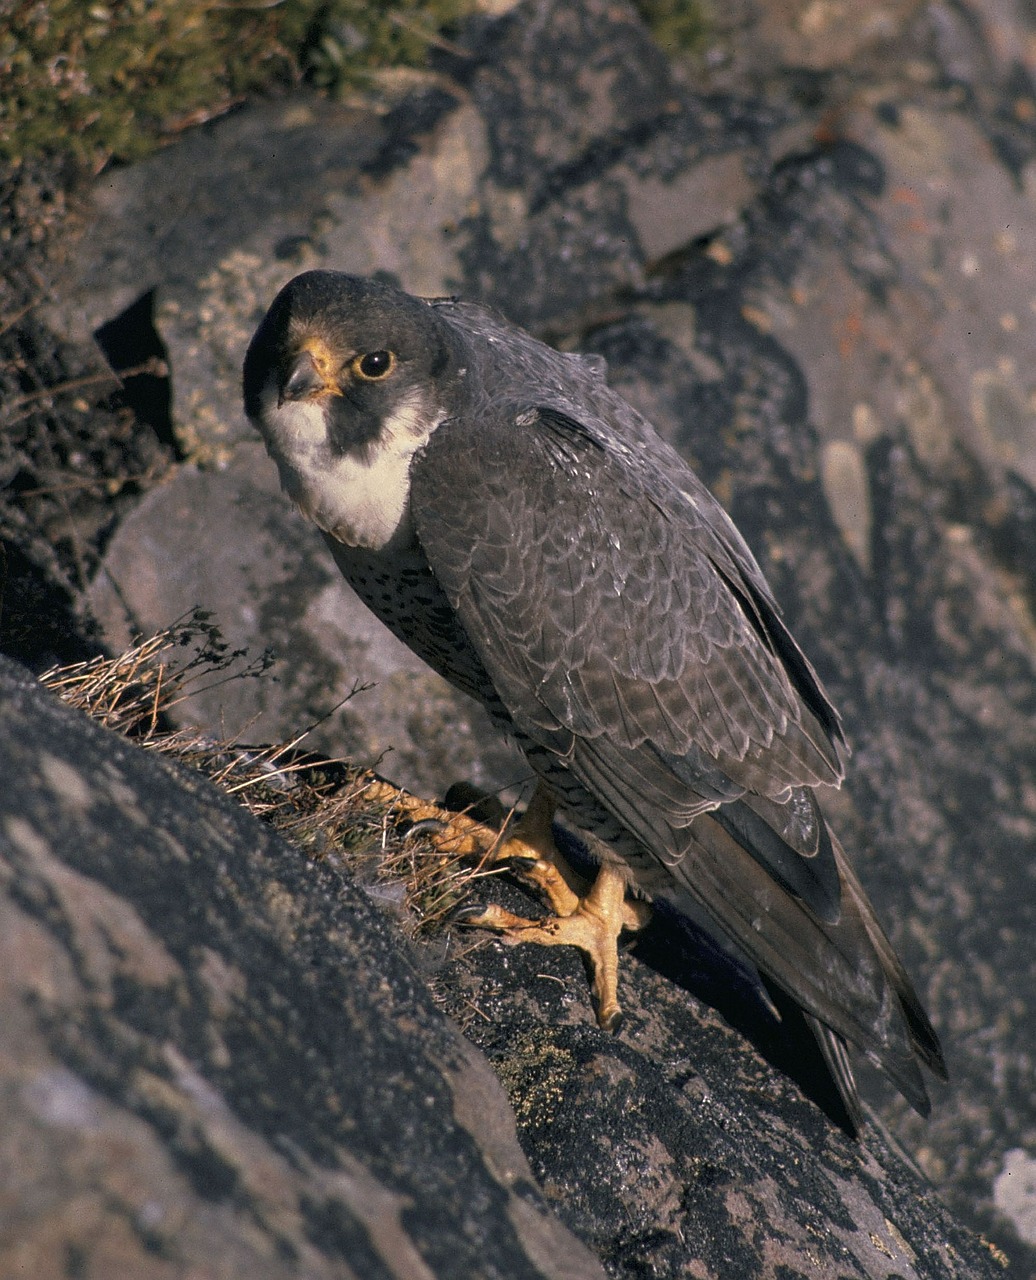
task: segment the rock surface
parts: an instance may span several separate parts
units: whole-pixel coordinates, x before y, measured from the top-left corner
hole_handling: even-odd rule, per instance
[[[307,97],[245,109],[145,163],[100,178],[95,212],[41,315],[66,348],[83,352],[93,330],[139,332],[170,364],[169,440],[207,470],[181,465],[121,516],[89,596],[116,643],[129,621],[149,631],[196,602],[216,604],[233,643],[280,650],[279,682],[194,709],[207,725],[247,726],[254,737],[296,732],[330,710],[359,680],[379,682],[322,729],[324,748],[376,756],[391,743],[382,771],[427,792],[465,775],[487,786],[514,782],[521,772],[460,699],[431,682],[341,594],[317,544],[277,501],[239,414],[238,367],[247,336],[280,283],[307,266],[390,271],[415,291],[461,293],[493,303],[553,341],[606,355],[613,380],[686,455],[736,517],[841,710],[855,751],[846,788],[828,808],[945,1040],[953,1080],[926,1124],[885,1100],[879,1114],[960,1216],[983,1230],[1027,1273],[1036,1269],[1025,1171],[1036,1154],[1034,842],[1036,838],[1036,480],[1032,318],[1036,272],[1036,148],[1032,25],[1010,0],[844,6],[743,0],[713,35],[708,72],[669,66],[630,8],[595,0],[560,7],[526,0],[499,18],[481,18],[423,86],[386,113],[331,106]],[[518,1103],[537,1068],[532,1029],[559,1011],[548,974],[568,977],[581,1001],[579,964],[488,949],[500,965],[494,993],[494,1027],[481,1038]],[[548,1100],[581,1087],[562,1062],[622,1080],[636,1035],[586,1050],[583,1004],[564,1051],[518,1110],[521,1137],[550,1195]],[[633,1274],[635,1248],[603,1243],[563,1177],[556,1196],[619,1274]],[[500,1025],[517,973],[537,996],[515,1030]],[[698,1062],[694,1035],[674,1046],[664,1052]],[[676,1175],[652,1203],[664,1218]],[[435,978],[466,991],[462,972]]]
[[[0,1144],[7,1206],[0,1234],[0,1274],[400,1277],[602,1277],[608,1273],[842,1277],[989,1277],[999,1272],[986,1247],[951,1218],[926,1185],[875,1133],[864,1147],[848,1140],[714,1015],[698,1012],[675,986],[639,967],[629,978],[633,1035],[611,1040],[587,1019],[586,1001],[546,1010],[537,997],[539,962],[529,952],[512,966],[496,947],[437,979],[490,1026],[493,1057],[515,1105],[542,1192],[519,1146],[507,1098],[485,1059],[435,1008],[393,925],[376,912],[336,860],[312,863],[199,778],[143,751],[58,703],[27,675],[0,659],[0,867],[2,928]],[[569,992],[579,992],[580,975],[568,964]],[[573,1234],[547,1211],[550,1201]]]
[[[0,660],[0,842],[2,983],[0,1131],[5,1209],[0,1235],[0,1274],[39,1276],[392,1276],[404,1280],[497,1276],[604,1277],[600,1264],[549,1213],[518,1145],[507,1098],[483,1057],[437,1012],[392,928],[334,866],[319,870],[200,777],[168,765],[64,707],[6,660]]]

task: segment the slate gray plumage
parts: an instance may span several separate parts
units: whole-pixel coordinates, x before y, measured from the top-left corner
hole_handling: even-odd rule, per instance
[[[681,904],[799,1003],[813,1027],[852,1116],[860,1116],[844,1041],[863,1049],[921,1112],[929,1106],[917,1060],[945,1075],[938,1039],[817,802],[813,788],[841,782],[845,750],[839,719],[811,666],[787,630],[761,571],[732,522],[686,464],[606,382],[602,361],[556,352],[480,306],[451,300],[417,300],[385,284],[329,272],[308,272],[282,289],[248,348],[244,372],[245,410],[262,433],[289,495],[321,527],[339,567],[358,593],[401,639],[445,677],[483,702],[501,728],[513,735],[605,863],[622,863],[633,889]]]

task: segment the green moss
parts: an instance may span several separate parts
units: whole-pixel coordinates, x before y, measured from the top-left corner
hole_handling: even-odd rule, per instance
[[[635,6],[651,30],[655,40],[667,53],[674,54],[700,53],[710,29],[707,8],[701,0],[634,0]]]
[[[430,42],[472,6],[470,0],[393,0],[389,5],[363,0],[123,0],[92,4],[85,0],[0,0],[0,156],[15,161],[38,154],[69,154],[97,169],[110,159],[135,160],[189,124],[219,113],[249,93],[306,79],[333,93],[360,83],[374,68],[421,63]]]

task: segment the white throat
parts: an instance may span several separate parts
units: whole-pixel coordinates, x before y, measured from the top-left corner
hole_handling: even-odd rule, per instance
[[[380,550],[391,541],[409,537],[409,471],[414,456],[446,416],[441,407],[430,405],[425,395],[415,388],[384,421],[377,439],[351,452],[341,453],[330,447],[323,408],[318,401],[287,402],[278,406],[276,389],[266,388],[259,427],[280,474],[281,486],[306,517],[335,539],[349,546]]]

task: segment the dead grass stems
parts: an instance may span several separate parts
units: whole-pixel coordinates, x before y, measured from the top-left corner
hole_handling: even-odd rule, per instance
[[[462,816],[448,835],[420,830],[408,837],[407,828],[435,826],[440,810],[365,769],[306,750],[305,743],[315,724],[287,742],[249,746],[237,738],[216,738],[174,724],[171,714],[189,696],[231,680],[259,678],[272,663],[268,654],[254,660],[227,645],[209,613],[197,608],[118,655],[52,668],[40,677],[41,683],[67,703],[139,745],[206,774],[227,795],[273,827],[311,859],[339,859],[381,902],[397,908],[411,934],[427,933],[441,927],[481,877],[498,874],[478,824]],[[343,702],[361,691],[357,686]]]

